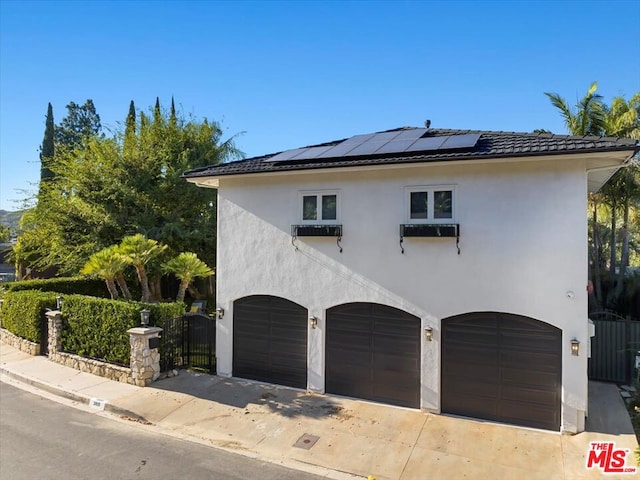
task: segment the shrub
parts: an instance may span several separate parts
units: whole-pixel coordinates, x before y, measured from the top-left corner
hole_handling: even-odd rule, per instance
[[[14,334],[18,336],[37,343],[41,341],[41,323],[47,308],[55,309],[56,305],[56,293],[50,292],[43,292],[36,290],[27,290],[25,291],[11,291],[6,293],[2,306],[1,317],[2,315],[2,326]]]
[[[80,295],[69,295],[64,298],[63,313],[64,327],[62,337],[62,347],[65,351],[122,365],[129,365],[130,355],[130,344],[127,330],[140,325],[140,312],[144,307],[151,311],[150,324],[162,326],[165,320],[184,314],[184,305],[179,303],[161,304],[145,304],[137,302],[126,302],[117,300],[103,299]]]
[[[103,280],[80,277],[59,277],[61,278],[42,279],[26,280],[6,283],[3,287],[7,292],[13,292],[29,290],[37,290],[69,295],[76,294],[87,295],[109,299],[110,295]]]
[[[164,303],[156,304],[147,304],[135,302],[138,306],[138,324],[139,322],[140,316],[139,312],[144,308],[150,309],[150,324],[162,328],[165,321],[174,318],[181,316],[185,314],[185,304],[181,302]]]

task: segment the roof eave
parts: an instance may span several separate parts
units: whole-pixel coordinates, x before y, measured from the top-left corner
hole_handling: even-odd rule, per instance
[[[344,164],[329,166],[325,163],[320,166],[312,163],[308,163],[297,165],[289,165],[287,169],[265,170],[255,170],[228,172],[222,172],[215,174],[207,173],[211,170],[198,169],[198,171],[185,172],[182,176],[188,181],[202,187],[217,188],[221,177],[231,177],[251,175],[276,175],[296,172],[301,173],[307,171],[320,171],[342,169],[369,169],[392,168],[399,166],[410,166],[432,164],[456,164],[472,162],[477,163],[489,163],[502,162],[509,159],[515,159],[522,162],[532,158],[550,157],[554,159],[559,156],[572,157],[579,155],[589,157],[603,154],[621,152],[619,153],[630,152],[618,160],[617,164],[621,165],[632,157],[640,150],[640,146],[624,146],[598,149],[589,151],[580,150],[574,151],[510,153],[493,154],[480,157],[476,156],[423,159],[408,158],[404,160],[401,158],[387,163],[346,165]],[[616,167],[612,164],[611,168]]]

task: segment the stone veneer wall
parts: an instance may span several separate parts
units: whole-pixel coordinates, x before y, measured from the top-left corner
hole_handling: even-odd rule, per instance
[[[0,341],[28,354],[34,356],[40,355],[40,344],[36,343],[30,341],[17,336],[12,333],[4,328],[0,328]]]
[[[135,384],[132,375],[131,368],[116,365],[64,352],[49,352],[49,359],[55,362],[74,369],[84,372],[89,373],[122,383]]]
[[[112,380],[124,383],[135,384],[130,368],[116,365],[63,352],[49,352],[49,359],[55,362],[74,369],[103,377]],[[4,343],[33,356],[40,355],[40,344],[32,342],[17,336],[3,328],[0,328],[0,342]]]
[[[158,348],[149,349],[149,343],[152,338],[156,338],[163,329],[156,327],[137,327],[128,330],[130,337],[130,344],[131,348],[130,361],[132,376],[135,385],[140,386],[148,386],[154,381],[160,378],[160,356]]]

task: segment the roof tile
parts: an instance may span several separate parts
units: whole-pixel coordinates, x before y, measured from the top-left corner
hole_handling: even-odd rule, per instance
[[[395,153],[376,155],[308,159],[295,161],[269,162],[270,158],[282,152],[195,169],[184,173],[185,178],[220,176],[271,172],[388,164],[396,164],[481,159],[511,156],[531,156],[549,154],[605,152],[610,151],[638,151],[638,144],[635,140],[607,137],[556,135],[545,133],[518,133],[514,132],[442,129],[429,129],[427,136],[445,136],[471,134],[481,134],[475,146],[465,150],[434,151]],[[302,148],[338,145],[343,139]],[[411,126],[387,131],[412,130]]]

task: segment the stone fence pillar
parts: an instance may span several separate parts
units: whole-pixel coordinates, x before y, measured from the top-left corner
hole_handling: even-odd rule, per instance
[[[136,327],[129,330],[131,351],[130,358],[130,366],[133,380],[136,386],[147,386],[160,377],[160,355],[158,350],[159,344],[159,335],[162,329],[157,327]]]
[[[62,324],[63,324],[61,311],[56,310],[46,312],[48,327],[48,356],[51,357],[62,350]]]

